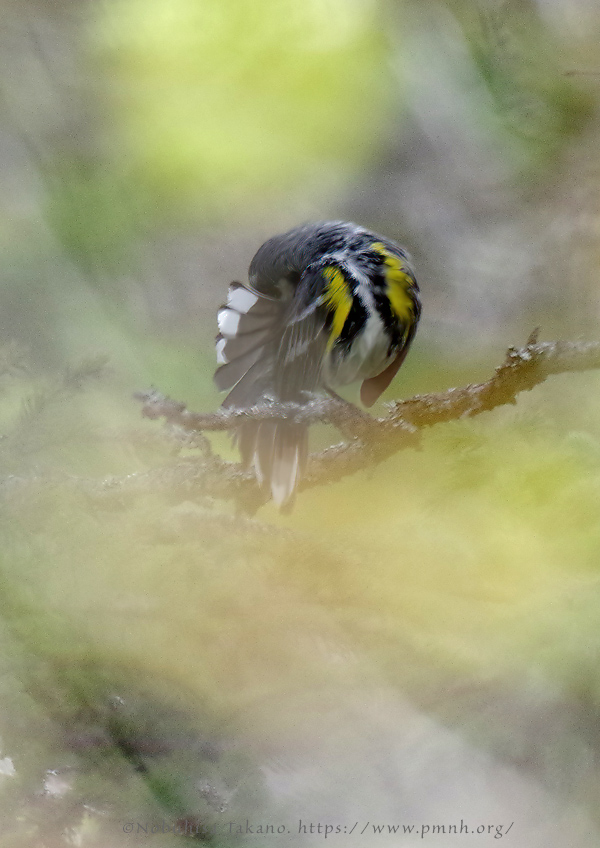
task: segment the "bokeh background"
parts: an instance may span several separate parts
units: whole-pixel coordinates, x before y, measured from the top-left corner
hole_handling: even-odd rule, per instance
[[[203,412],[221,402],[212,384],[215,311],[264,238],[307,219],[352,219],[404,243],[414,257],[425,306],[418,338],[387,399],[484,379],[538,325],[543,338],[600,339],[600,8],[594,0],[209,0],[2,0],[0,34],[0,561],[0,846],[176,845],[186,820],[212,845],[322,845],[317,823],[339,825],[335,845],[412,845],[421,836],[373,831],[373,825],[457,826],[419,840],[426,845],[596,846],[600,831],[600,423],[597,374],[554,377],[509,408],[430,430],[419,452],[405,451],[379,468],[299,497],[293,516],[281,517],[269,504],[251,518],[238,516],[168,470],[199,455],[141,417],[131,393],[153,386]],[[227,440],[214,438],[215,447],[234,458]],[[316,829],[298,833],[299,819]]]

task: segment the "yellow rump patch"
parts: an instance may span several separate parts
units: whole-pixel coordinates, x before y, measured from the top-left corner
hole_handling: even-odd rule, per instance
[[[353,300],[352,292],[342,272],[334,266],[329,266],[323,269],[323,275],[328,281],[323,296],[323,303],[333,315],[330,335],[327,345],[329,351],[340,336],[351,309]]]
[[[380,242],[372,243],[372,248],[384,258],[385,274],[387,285],[387,294],[392,310],[398,319],[405,325],[410,323],[414,317],[414,303],[410,293],[410,290],[414,283],[413,278],[404,265],[401,258],[392,253]]]

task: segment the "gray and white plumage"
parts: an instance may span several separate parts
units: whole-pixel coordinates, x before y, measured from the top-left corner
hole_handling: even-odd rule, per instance
[[[306,224],[269,239],[260,247],[249,266],[249,284],[232,283],[226,303],[218,312],[219,333],[216,343],[218,366],[214,379],[219,389],[230,391],[222,406],[226,408],[247,408],[268,400],[304,403],[313,393],[362,379],[362,401],[370,405],[387,386],[400,365],[412,341],[420,313],[418,289],[407,253],[393,242],[352,223],[337,221]],[[269,486],[274,500],[281,506],[291,504],[308,455],[308,426],[284,420],[243,423],[236,435],[244,466],[254,466],[259,484]]]

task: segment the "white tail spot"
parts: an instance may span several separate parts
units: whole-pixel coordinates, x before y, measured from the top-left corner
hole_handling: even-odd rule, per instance
[[[240,318],[240,314],[227,308],[221,308],[218,313],[218,327],[221,334],[226,337],[233,338],[237,334]]]
[[[240,313],[245,314],[255,305],[258,300],[258,296],[247,289],[240,287],[230,288],[228,294],[227,306],[235,310]]]
[[[229,361],[225,355],[224,351],[227,343],[227,339],[222,338],[217,341],[216,346],[216,351],[217,363],[220,365],[228,364]]]

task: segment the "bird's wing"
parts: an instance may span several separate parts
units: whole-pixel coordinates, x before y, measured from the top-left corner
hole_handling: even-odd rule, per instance
[[[238,283],[233,283],[229,289],[227,303],[220,308],[218,315],[219,334],[216,341],[218,367],[214,379],[219,390],[231,390],[224,403],[227,408],[255,404],[269,384],[276,337],[279,332],[283,310],[280,301],[264,295]]]
[[[284,320],[285,327],[281,339],[275,361],[275,385],[278,398],[282,400],[302,400],[303,393],[312,392],[319,386],[322,365],[328,339],[327,310],[323,304],[322,299],[326,281],[321,270],[309,269],[302,277]]]

